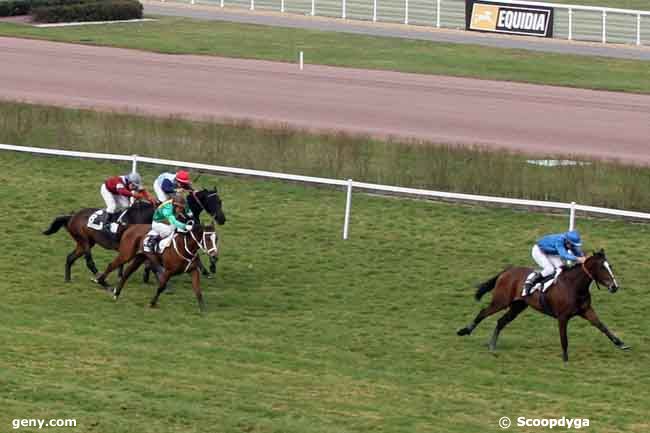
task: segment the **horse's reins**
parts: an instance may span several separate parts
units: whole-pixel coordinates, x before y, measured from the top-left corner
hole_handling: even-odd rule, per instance
[[[600,291],[601,289],[598,282],[588,270],[585,265],[585,263],[584,261],[581,265],[583,270],[590,279],[594,282]]]
[[[210,213],[207,209],[203,204],[202,202],[197,196],[195,191],[192,191],[191,195],[192,195],[201,208],[216,221],[216,216]],[[217,192],[213,192],[215,193],[210,194],[207,196],[208,198],[212,196],[217,195]]]
[[[188,253],[189,258],[185,256],[183,252],[179,250],[176,241],[176,237],[172,238],[172,243],[175,251],[181,258],[187,262],[184,272],[188,270],[198,255],[199,250],[205,251],[209,255],[213,251],[218,251],[219,241],[213,242],[215,246],[209,249],[207,247],[206,235],[213,236],[217,237],[215,232],[203,232],[201,241],[198,240],[194,234],[193,231],[189,231],[190,235],[199,248],[200,249],[192,253],[188,248],[186,240],[184,243],[184,251]]]

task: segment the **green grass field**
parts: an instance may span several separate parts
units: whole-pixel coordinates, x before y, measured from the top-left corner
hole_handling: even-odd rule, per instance
[[[0,156],[2,257],[0,264],[0,332],[3,350],[0,354],[0,431],[11,431],[12,418],[76,418],[77,429],[55,429],[61,432],[297,432],[500,432],[497,421],[502,416],[590,418],[590,433],[647,433],[647,403],[650,399],[647,279],[648,249],[643,241],[650,233],[648,225],[578,219],[588,249],[605,247],[623,290],[613,295],[593,289],[594,305],[604,322],[633,348],[633,352],[618,352],[603,335],[578,318],[570,324],[570,365],[562,366],[556,321],[528,311],[502,333],[499,356],[490,355],[484,345],[496,322],[489,318],[469,339],[454,334],[478,312],[471,285],[490,277],[508,263],[530,264],[529,248],[538,235],[566,229],[567,217],[355,194],[353,203],[350,241],[341,241],[344,192],[268,181],[202,175],[199,184],[219,187],[229,221],[221,230],[223,248],[217,278],[202,281],[209,311],[200,317],[186,276],[176,279],[176,294],[162,296],[160,310],[144,308],[154,289],[133,278],[118,303],[94,287],[82,262],[73,267],[73,283],[63,284],[63,262],[73,243],[64,232],[48,237],[40,234],[54,216],[85,206],[100,206],[99,185],[107,175],[128,171],[128,166],[114,163],[40,157],[2,152]],[[96,260],[101,269],[113,254],[96,249]],[[149,166],[142,171],[148,184],[157,172]]]
[[[316,64],[481,78],[629,92],[650,93],[650,62],[535,52],[531,51],[499,49],[476,45],[445,44],[423,41],[376,37],[339,33],[231,23],[202,21],[167,17],[154,22],[53,28],[37,28],[25,25],[0,23],[0,36],[25,37],[86,44],[114,46],[174,54],[197,54],[291,62],[296,62],[299,50],[307,53],[306,62]]]

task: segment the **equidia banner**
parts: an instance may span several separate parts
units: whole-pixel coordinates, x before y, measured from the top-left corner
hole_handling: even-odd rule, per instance
[[[552,37],[553,29],[553,7],[530,6],[496,2],[497,1],[466,0],[466,30],[500,33],[545,37]]]

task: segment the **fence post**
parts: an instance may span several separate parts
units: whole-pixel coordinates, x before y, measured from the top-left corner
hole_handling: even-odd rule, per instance
[[[254,0],[251,0],[250,3],[250,10],[253,11],[255,10]]]
[[[408,24],[409,18],[409,4],[408,0],[405,0],[405,15],[404,24]]]
[[[440,28],[440,22],[441,4],[441,0],[437,0],[436,19],[436,27],[439,28]]]
[[[377,20],[377,0],[373,0],[373,22],[376,22]]]
[[[636,45],[641,45],[641,13],[637,14],[637,32]]]
[[[349,228],[350,210],[351,206],[352,190],[352,179],[348,179],[347,184],[347,192],[345,212],[344,222],[343,235],[343,241],[348,239]]]
[[[285,11],[285,0],[281,0],[281,13],[284,13]]]
[[[132,156],[132,168],[131,172],[133,173],[137,172],[137,156],[138,155],[134,154]]]
[[[224,0],[220,0],[220,7],[223,8],[224,8]]]
[[[569,8],[568,11],[568,40],[572,40],[572,30],[573,12],[572,8]]]
[[[342,8],[342,19],[346,19],[346,0],[342,0],[341,6]]]
[[[576,204],[575,202],[571,202],[570,214],[569,229],[570,230],[574,230],[575,226],[575,208]]]
[[[312,0],[311,5],[311,16],[315,16],[315,0]]]
[[[605,10],[603,10],[602,17],[602,43],[605,44],[606,42],[606,18],[607,14]]]

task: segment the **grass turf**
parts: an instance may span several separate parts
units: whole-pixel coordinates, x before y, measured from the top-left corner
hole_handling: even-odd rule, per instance
[[[154,22],[51,28],[37,28],[20,24],[0,23],[0,36],[25,37],[86,44],[116,46],[172,54],[197,54],[291,62],[297,61],[299,51],[307,52],[307,63],[360,68],[390,70],[415,73],[436,74],[478,78],[640,93],[650,93],[649,62],[496,48],[474,45],[435,43],[424,41],[288,28],[164,17]]]
[[[64,232],[46,238],[40,234],[54,216],[85,206],[100,206],[98,187],[106,175],[128,171],[128,165],[0,153],[0,158],[3,252],[0,268],[0,332],[3,350],[0,354],[0,427],[8,432],[13,418],[77,418],[78,428],[57,431],[103,432],[368,432],[498,432],[500,416],[590,418],[589,432],[647,432],[646,408],[650,393],[648,338],[646,272],[649,255],[642,241],[650,232],[648,225],[577,219],[588,248],[605,247],[623,290],[614,295],[593,290],[595,307],[604,322],[634,349],[629,353],[618,352],[603,335],[578,318],[569,325],[571,364],[562,366],[556,322],[534,312],[526,312],[501,334],[499,356],[489,355],[484,345],[495,323],[489,318],[467,339],[454,334],[479,311],[471,286],[490,277],[508,263],[530,263],[529,248],[538,235],[565,229],[567,218],[497,209],[354,195],[350,241],[340,241],[344,193],[275,182],[203,175],[200,185],[218,184],[229,222],[221,228],[223,249],[217,278],[203,281],[209,312],[200,317],[187,277],[175,278],[176,294],[163,296],[160,310],[144,308],[154,289],[132,279],[117,304],[92,285],[82,261],[73,267],[73,283],[63,284],[63,262],[73,243]],[[113,253],[94,250],[100,269]],[[141,171],[149,184],[157,172],[150,166]]]

